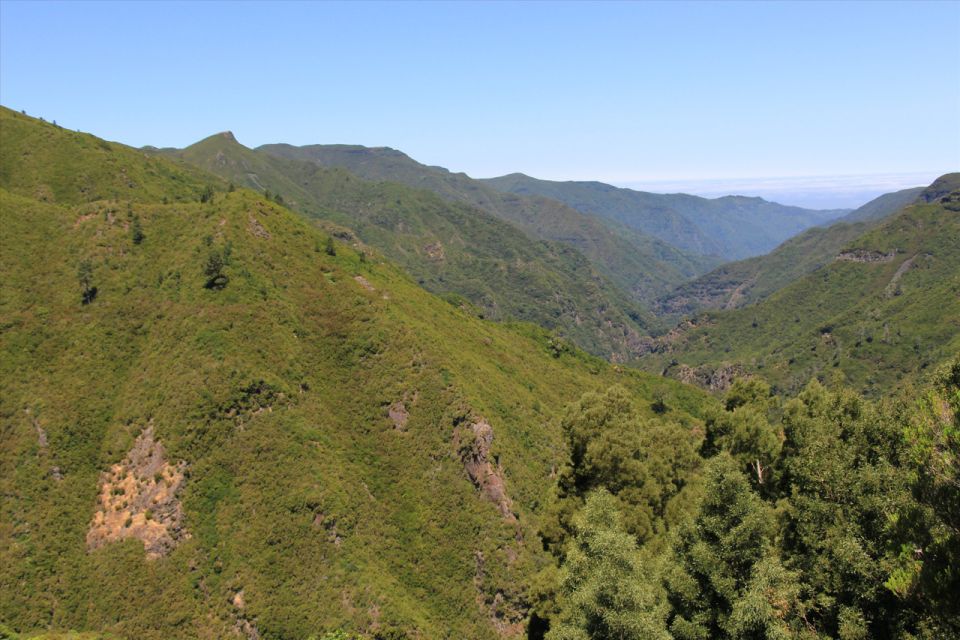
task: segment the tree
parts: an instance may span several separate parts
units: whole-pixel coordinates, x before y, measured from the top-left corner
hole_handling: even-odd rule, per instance
[[[332,256],[336,256],[336,250],[332,236],[328,236],[325,247],[325,251],[327,255]]]
[[[200,203],[206,203],[212,200],[214,195],[214,191],[211,185],[206,185],[201,193],[200,198]]]
[[[937,370],[930,388],[920,396],[906,418],[905,434],[907,467],[913,471],[912,494],[915,500],[915,508],[902,512],[900,519],[905,529],[896,566],[886,586],[908,603],[923,603],[928,614],[928,625],[942,630],[943,635],[960,635],[960,611],[955,604],[960,588],[960,358]]]
[[[677,560],[667,578],[668,597],[673,609],[670,622],[670,631],[677,640],[738,637],[733,631],[737,625],[743,626],[749,617],[744,613],[730,621],[738,602],[751,591],[751,583],[757,562],[773,553],[772,540],[775,522],[772,511],[753,490],[736,462],[726,453],[720,453],[709,461],[706,471],[706,493],[695,520],[682,529],[674,545]],[[779,610],[790,606],[768,603]],[[763,589],[752,589],[763,598]]]
[[[131,222],[131,237],[134,245],[138,245],[142,243],[145,238],[139,216],[134,215]]]
[[[770,422],[770,411],[775,408],[776,402],[772,397],[769,385],[758,378],[736,379],[724,399],[724,409],[712,413],[707,419],[705,440],[701,452],[707,458],[722,450],[729,452],[751,476],[758,485],[763,485],[769,481],[772,475],[772,466],[779,456],[782,439],[779,427]]]
[[[575,520],[576,534],[561,571],[560,617],[546,635],[546,640],[670,640],[665,627],[666,607],[652,583],[644,579],[644,571],[639,559],[635,538],[624,529],[615,498],[603,489],[588,496],[584,508]]]
[[[97,288],[93,286],[93,268],[91,262],[86,259],[80,262],[78,266],[77,275],[82,294],[82,304],[86,305],[92,302],[95,298],[97,294]]]
[[[602,488],[614,495],[628,532],[635,534],[641,543],[666,529],[673,521],[672,506],[686,486],[688,479],[699,465],[694,436],[680,425],[664,419],[644,417],[627,391],[618,385],[601,394],[588,392],[569,410],[561,423],[570,453],[569,462],[563,468],[558,479],[557,497],[552,520],[545,525],[544,538],[559,552],[571,529],[572,517],[592,490]]]
[[[901,465],[903,443],[900,424],[885,410],[844,389],[829,390],[814,380],[793,400],[785,404],[783,417],[784,437],[781,487],[785,506],[781,528],[781,550],[786,563],[802,577],[809,623],[824,635],[844,638],[903,637],[914,615],[883,584],[890,571],[890,551],[896,548],[897,530],[912,517],[905,514],[914,510],[909,492],[910,474]]]
[[[223,256],[219,251],[214,249],[209,255],[203,269],[203,273],[206,278],[205,287],[209,289],[221,289],[225,287],[228,281],[227,275],[223,274],[224,262]]]

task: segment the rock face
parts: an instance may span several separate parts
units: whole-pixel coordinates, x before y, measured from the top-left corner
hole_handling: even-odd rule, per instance
[[[897,252],[885,253],[862,249],[855,249],[853,250],[845,251],[839,254],[835,260],[840,261],[866,263],[889,262],[895,258]]]
[[[724,391],[728,389],[736,378],[746,376],[746,371],[741,365],[735,364],[722,365],[714,368],[703,366],[694,368],[681,363],[674,374],[676,378],[686,383],[696,385],[710,391]]]
[[[488,501],[493,502],[506,520],[515,521],[516,517],[512,509],[512,502],[507,494],[501,468],[495,460],[491,462],[490,450],[493,439],[493,430],[490,424],[481,418],[466,426],[459,427],[455,432],[455,444],[463,462],[464,468],[473,484]]]
[[[110,470],[101,474],[100,487],[96,509],[86,539],[88,550],[93,550],[111,542],[132,538],[141,539],[148,558],[157,558],[170,552],[180,540],[190,537],[183,528],[183,511],[178,495],[184,483],[185,462],[172,465],[166,461],[163,445],[153,437],[153,425],[148,425],[139,436],[123,461],[112,466]]]

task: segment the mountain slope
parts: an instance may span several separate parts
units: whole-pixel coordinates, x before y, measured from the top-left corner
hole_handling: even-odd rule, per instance
[[[298,147],[284,144],[270,144],[257,149],[278,157],[310,161],[324,167],[339,167],[368,180],[397,182],[417,188],[430,190],[446,200],[473,205],[516,225],[535,238],[567,244],[579,249],[598,270],[641,302],[649,302],[679,283],[706,271],[717,264],[717,260],[689,255],[651,236],[615,223],[584,214],[555,200],[539,197],[526,197],[503,193],[479,180],[474,180],[461,173],[452,173],[443,168],[426,166],[393,149],[343,145],[314,145]]]
[[[422,290],[397,268],[336,244],[336,256],[313,250],[328,237],[297,215],[245,188],[230,192],[221,180],[118,145],[85,157],[86,189],[52,187],[63,177],[59,159],[84,154],[84,144],[101,142],[1,110],[0,132],[0,416],[0,621],[17,633],[79,629],[132,638],[301,638],[339,628],[412,637],[514,638],[522,631],[531,575],[549,563],[535,536],[554,470],[565,454],[559,420],[564,405],[585,391],[623,384],[646,416],[696,430],[709,400],[692,388],[612,366],[559,344],[533,325],[506,325],[480,321]],[[155,170],[117,198],[97,199],[120,176]],[[58,202],[38,200],[53,191]]]
[[[658,313],[687,315],[704,309],[730,309],[742,307],[762,299],[832,260],[845,245],[861,235],[884,218],[914,201],[925,190],[921,187],[883,195],[869,202],[828,227],[813,227],[791,238],[766,255],[726,264],[677,288],[659,300],[657,306]]]
[[[657,324],[655,319],[595,271],[579,252],[561,244],[531,240],[518,228],[477,208],[444,200],[431,192],[393,183],[363,181],[343,170],[322,168],[314,163],[280,158],[244,147],[229,134],[216,134],[181,151],[163,150],[165,155],[177,157],[241,185],[282,195],[283,201],[305,215],[349,228],[333,231],[349,241],[355,236],[406,269],[424,288],[454,300],[463,299],[479,308],[485,317],[498,320],[515,319],[533,322],[562,334],[592,353],[616,360],[625,360],[638,353],[642,340]]]
[[[663,342],[660,356],[644,360],[650,367],[682,365],[674,373],[689,376],[687,367],[728,368],[757,371],[787,390],[795,389],[814,375],[825,375],[834,368],[843,372],[858,388],[872,395],[888,392],[902,380],[960,351],[960,174],[951,174],[938,180],[911,205],[845,246],[831,262],[757,304],[736,311],[707,313]]]
[[[732,196],[710,199],[684,194],[657,194],[637,191],[597,182],[560,182],[540,180],[521,174],[512,174],[482,181],[504,192],[553,198],[581,211],[613,220],[630,228],[649,234],[685,251],[703,255],[715,255],[727,260],[741,259],[766,253],[788,238],[812,226],[822,224],[846,214],[848,210],[811,210],[782,205],[754,197]]]
[[[904,207],[912,203],[925,191],[925,187],[916,187],[882,195],[865,204],[843,217],[840,221],[849,223],[880,220],[898,211]]]

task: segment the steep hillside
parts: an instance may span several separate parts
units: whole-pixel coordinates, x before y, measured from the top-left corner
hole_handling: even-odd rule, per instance
[[[581,211],[613,220],[630,228],[653,236],[685,251],[703,255],[715,255],[727,260],[741,259],[766,253],[788,238],[808,228],[841,217],[848,210],[812,210],[782,205],[754,197],[732,196],[710,199],[684,194],[657,194],[616,187],[598,182],[559,182],[540,180],[521,174],[512,174],[483,181],[491,186],[505,192],[523,195],[535,195],[553,198]]]
[[[882,195],[861,206],[839,220],[848,223],[866,221],[878,221],[898,211],[904,207],[912,203],[925,191],[925,187],[916,187]]]
[[[310,162],[285,159],[245,148],[228,133],[212,136],[181,151],[163,150],[164,155],[177,157],[240,185],[267,192],[310,217],[349,228],[332,231],[344,239],[375,248],[415,277],[422,287],[453,300],[465,300],[478,308],[484,317],[499,320],[515,319],[533,322],[564,335],[589,352],[614,360],[630,359],[641,349],[642,339],[657,325],[655,318],[594,270],[579,252],[563,244],[532,240],[513,225],[472,206],[449,202],[432,193],[395,183],[363,181],[341,169],[327,169]]]
[[[367,180],[399,182],[413,187],[432,191],[448,201],[470,204],[518,226],[532,237],[571,245],[582,252],[597,269],[638,300],[648,303],[674,286],[715,266],[720,261],[687,254],[651,236],[613,222],[582,213],[555,200],[535,196],[527,197],[503,193],[479,180],[474,180],[461,173],[452,173],[443,168],[426,166],[393,149],[343,145],[314,145],[299,147],[282,144],[262,145],[257,150],[288,159],[306,160],[322,166],[343,168]]]
[[[655,307],[663,315],[687,315],[708,309],[736,309],[760,300],[831,261],[843,246],[857,238],[885,218],[916,200],[925,189],[921,187],[883,195],[869,202],[829,227],[815,227],[791,238],[766,255],[728,263],[678,287],[660,299]]]
[[[807,230],[783,243],[769,254],[725,264],[710,272],[678,287],[658,301],[656,308],[661,315],[688,315],[707,309],[734,309],[748,305],[766,297],[832,260],[843,246],[864,233],[869,228],[866,223],[850,224],[838,223],[825,228],[815,227]]]
[[[688,315],[705,309],[730,309],[742,307],[762,299],[831,261],[845,245],[860,236],[883,219],[916,200],[924,190],[922,187],[883,195],[869,202],[829,227],[814,227],[791,238],[766,255],[726,264],[690,282],[684,284],[660,299],[656,306],[658,313]]]
[[[247,189],[230,190],[216,178],[5,111],[0,116],[0,430],[0,627],[20,633],[74,629],[123,638],[303,638],[340,628],[391,637],[515,638],[523,632],[532,574],[550,562],[536,537],[555,471],[567,455],[558,419],[564,406],[583,392],[621,384],[643,417],[691,434],[711,401],[691,387],[616,368],[564,345],[534,326],[486,323],[423,291],[399,269],[334,242],[335,256],[323,250],[329,237],[301,217]],[[88,182],[65,182],[61,160],[75,157]]]
[[[814,375],[827,376],[832,369],[844,373],[857,388],[872,395],[888,392],[902,380],[960,351],[960,189],[956,189],[960,174],[951,174],[937,181],[913,204],[845,246],[831,262],[755,305],[734,311],[708,313],[663,341],[661,355],[643,360],[651,368],[665,366],[679,377],[720,380],[715,371],[757,371],[787,390],[795,389]],[[699,373],[689,368],[703,366]]]

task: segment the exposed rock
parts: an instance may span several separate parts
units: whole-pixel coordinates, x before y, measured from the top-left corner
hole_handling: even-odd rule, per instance
[[[141,539],[148,558],[154,558],[168,554],[180,541],[189,537],[183,526],[183,511],[178,495],[184,483],[185,461],[173,466],[166,461],[163,445],[154,439],[152,423],[144,429],[123,461],[112,466],[110,470],[101,474],[98,502],[86,539],[88,549],[92,550],[111,542],[132,538]]]
[[[746,375],[746,371],[741,365],[735,364],[724,365],[714,368],[703,366],[694,368],[681,364],[676,368],[675,377],[683,382],[696,385],[711,391],[725,391],[730,387],[735,379]]]
[[[901,278],[912,266],[917,256],[915,255],[903,261],[903,262],[898,268],[885,288],[885,295],[888,297],[892,297],[900,293],[898,282]]]
[[[401,431],[406,431],[406,425],[409,415],[406,405],[404,401],[397,401],[390,405],[388,409],[388,415],[395,429]]]
[[[862,249],[855,249],[842,252],[836,257],[836,261],[843,261],[863,263],[874,263],[889,262],[895,258],[897,252],[884,253],[877,251]]]
[[[327,540],[332,543],[337,547],[341,546],[343,539],[339,534],[337,530],[335,518],[328,518],[324,513],[320,512],[315,515],[313,522],[313,526],[316,528],[325,530],[327,534]]]
[[[371,283],[362,275],[357,275],[353,278],[360,286],[366,290],[370,291],[374,291],[375,289]]]
[[[251,213],[249,216],[248,230],[253,236],[265,239],[271,238],[271,234]]]
[[[493,430],[490,424],[481,418],[466,426],[457,427],[454,434],[454,442],[469,478],[482,495],[496,506],[506,520],[516,522],[516,516],[512,509],[512,503],[506,491],[501,467],[497,461],[490,461],[490,450],[493,439]]]
[[[436,261],[441,261],[445,259],[445,253],[443,245],[439,242],[424,245],[423,249],[428,259]]]

